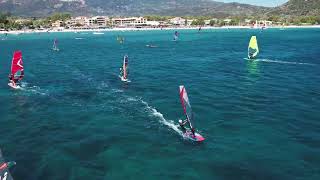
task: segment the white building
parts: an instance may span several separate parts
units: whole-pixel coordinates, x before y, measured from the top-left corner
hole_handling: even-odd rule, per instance
[[[75,27],[76,26],[85,26],[87,21],[87,17],[83,16],[79,16],[77,17],[69,19],[71,20],[66,21],[66,24],[69,26]]]
[[[56,21],[50,25],[53,27],[57,27],[55,28],[59,27],[63,27],[64,26],[64,22],[59,20]]]
[[[92,27],[94,26],[103,27],[107,26],[109,19],[108,17],[104,16],[94,16],[96,17],[88,18],[86,21],[86,25]]]
[[[180,17],[174,17],[176,18],[169,19],[169,21],[171,24],[181,26],[186,24],[186,19],[184,19]]]
[[[135,27],[146,26],[147,24],[147,19],[142,17],[132,17],[128,18],[116,18],[112,19],[112,25],[122,27],[128,27],[130,26]]]
[[[146,24],[148,26],[158,27],[160,24],[160,22],[156,21],[147,21]]]
[[[194,20],[192,19],[187,19],[186,21],[186,25],[188,26],[192,26],[191,25]]]

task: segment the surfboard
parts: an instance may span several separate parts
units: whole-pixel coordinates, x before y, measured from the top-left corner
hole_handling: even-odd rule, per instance
[[[203,136],[198,133],[195,133],[193,136],[193,132],[192,134],[191,130],[187,130],[183,135],[184,135],[184,137],[189,139],[193,141],[200,142],[204,141],[205,139]]]
[[[17,85],[14,86],[12,83],[8,83],[8,87],[9,86],[14,89],[21,89],[21,86]]]

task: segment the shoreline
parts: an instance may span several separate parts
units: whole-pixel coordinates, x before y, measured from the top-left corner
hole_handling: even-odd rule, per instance
[[[198,27],[169,27],[165,28],[119,28],[99,29],[54,29],[34,30],[24,30],[4,31],[0,31],[0,34],[15,34],[13,35],[22,34],[43,33],[56,33],[75,32],[73,33],[82,32],[100,32],[121,31],[142,31],[167,30],[197,30],[200,28]],[[253,28],[249,26],[230,26],[214,27],[208,26],[206,27],[202,27],[201,26],[202,30],[219,29],[248,29],[257,30],[262,28]],[[295,29],[314,28],[320,28],[320,25],[299,26],[297,26],[291,25],[293,26],[275,26],[265,28],[267,29]]]

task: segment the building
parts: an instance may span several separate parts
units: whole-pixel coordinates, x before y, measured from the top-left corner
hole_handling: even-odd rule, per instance
[[[64,26],[64,22],[59,20],[56,21],[50,25],[53,27],[58,27],[56,28],[60,27],[63,27]]]
[[[228,24],[233,20],[228,18],[223,20],[224,24]]]
[[[180,17],[174,17],[176,18],[169,19],[169,22],[173,25],[182,26],[186,24],[186,19],[184,19]]]
[[[192,19],[187,19],[186,21],[186,25],[188,26],[192,26],[191,25],[194,20]]]
[[[87,21],[87,17],[83,16],[78,16],[80,17],[71,18],[70,20],[66,21],[66,24],[71,27],[80,26],[85,26]]]
[[[160,26],[160,22],[156,21],[147,21],[146,24],[147,26],[156,27]]]
[[[109,18],[105,16],[97,16],[87,19],[86,24],[87,25],[93,27],[91,26],[106,27],[109,21]]]
[[[114,26],[121,27],[136,27],[147,26],[147,19],[142,17],[131,17],[129,18],[115,18],[110,21],[112,21],[112,25]]]

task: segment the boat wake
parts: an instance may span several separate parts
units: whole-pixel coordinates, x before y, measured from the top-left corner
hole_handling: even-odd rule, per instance
[[[285,61],[274,60],[268,59],[257,59],[251,60],[253,59],[243,58],[246,60],[251,61],[262,62],[277,63],[284,64],[288,64],[303,65],[310,65],[312,66],[316,64],[308,63],[293,62]]]

